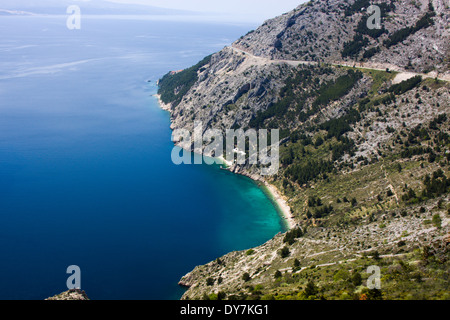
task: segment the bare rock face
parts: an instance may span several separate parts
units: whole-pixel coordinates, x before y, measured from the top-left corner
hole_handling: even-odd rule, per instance
[[[45,299],[48,300],[60,300],[60,301],[64,300],[83,301],[90,300],[84,291],[77,289],[72,289],[52,297]]]
[[[302,5],[296,9],[279,17],[266,21],[262,26],[238,40],[233,45],[255,55],[275,59],[314,61],[320,61],[330,63],[337,63],[342,61],[355,62],[364,61],[373,65],[380,64],[390,64],[417,72],[427,72],[435,70],[442,73],[450,71],[448,61],[450,37],[448,26],[450,19],[450,12],[448,4],[445,0],[431,0],[431,6],[429,0],[415,1],[406,0],[400,1],[390,1],[380,0],[370,1],[370,4],[381,6],[383,15],[381,22],[383,32],[373,35],[362,33],[362,37],[367,43],[361,51],[350,57],[343,57],[342,53],[345,45],[352,42],[358,31],[358,26],[363,26],[368,16],[367,9],[368,1],[356,0],[347,1],[337,0],[315,0]],[[397,31],[404,28],[413,26],[430,11],[430,6],[434,12],[431,25],[412,33],[394,45],[386,45],[385,41]],[[363,59],[364,52],[371,50],[374,54],[369,58]]]
[[[199,80],[183,98],[181,102],[172,110],[172,128],[180,128],[191,129],[195,121],[202,121],[205,127],[223,129],[235,126],[244,127],[257,111],[265,109],[269,105],[277,100],[277,93],[281,88],[290,66],[271,63],[256,58],[242,52],[238,52],[229,47],[213,55],[211,61],[198,75]]]

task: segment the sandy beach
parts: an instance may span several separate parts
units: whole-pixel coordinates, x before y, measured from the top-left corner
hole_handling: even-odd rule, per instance
[[[292,215],[291,209],[287,203],[282,196],[278,189],[274,186],[265,181],[264,180],[264,184],[267,189],[271,194],[273,198],[276,202],[281,212],[289,230],[293,229],[297,224],[293,218]]]
[[[226,166],[225,169],[230,167],[234,164],[232,162],[228,161],[223,157],[225,156],[220,156],[216,158],[223,163],[222,164]]]

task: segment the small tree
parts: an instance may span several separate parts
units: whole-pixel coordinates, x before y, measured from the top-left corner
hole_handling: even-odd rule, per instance
[[[283,247],[279,252],[279,256],[280,254],[281,258],[285,258],[289,256],[290,255],[290,251],[288,247],[287,246]]]
[[[372,256],[372,259],[376,260],[380,260],[381,259],[380,255],[378,251],[375,251]]]
[[[292,231],[287,232],[284,238],[283,242],[288,244],[291,245],[295,242],[297,238],[299,238],[303,236],[303,230],[299,227],[295,227],[297,228],[290,230]]]
[[[315,146],[316,148],[321,147],[319,146],[323,145],[324,141],[322,137],[320,136],[316,139]]]
[[[216,281],[212,278],[207,278],[206,282],[207,286],[213,286],[215,282]]]
[[[314,282],[311,280],[309,280],[303,292],[306,297],[308,298],[312,296],[316,296],[317,295],[319,290],[318,289]]]
[[[367,296],[367,300],[383,300],[383,295],[381,291],[382,290],[376,289],[369,289],[366,294]]]
[[[277,279],[281,278],[282,277],[282,273],[278,270],[277,270],[274,275],[274,278]]]
[[[225,294],[227,293],[225,293],[221,291],[222,292],[220,292],[216,295],[218,296],[218,300],[225,300],[227,295]]]
[[[362,283],[362,277],[360,273],[355,271],[352,276],[351,279],[351,281],[356,287],[361,285]]]

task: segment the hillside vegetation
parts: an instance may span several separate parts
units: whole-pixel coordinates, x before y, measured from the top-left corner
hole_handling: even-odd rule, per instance
[[[159,83],[163,102],[171,104],[172,127],[192,129],[194,121],[202,121],[209,128],[224,130],[232,128],[281,129],[280,172],[264,180],[277,187],[290,207],[297,226],[286,234],[281,234],[259,247],[226,255],[187,274],[179,283],[189,288],[183,299],[449,299],[450,187],[450,84],[436,76],[448,72],[448,34],[449,8],[443,1],[376,1],[382,8],[383,28],[376,31],[365,28],[368,16],[363,13],[370,1],[360,0],[352,1],[325,0],[309,2],[282,16],[268,21],[233,44],[183,72],[166,75]],[[260,180],[258,165],[233,165],[229,170]],[[369,285],[373,265],[380,269],[381,289],[371,289]],[[362,61],[391,66],[395,68],[374,68],[356,63]],[[422,74],[434,70],[436,77]]]

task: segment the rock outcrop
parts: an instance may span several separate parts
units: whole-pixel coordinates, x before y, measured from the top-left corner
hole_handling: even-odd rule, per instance
[[[46,299],[44,300],[52,300],[50,301],[59,300],[66,300],[81,301],[90,300],[85,292],[81,290],[77,289],[72,289],[62,293]]]

